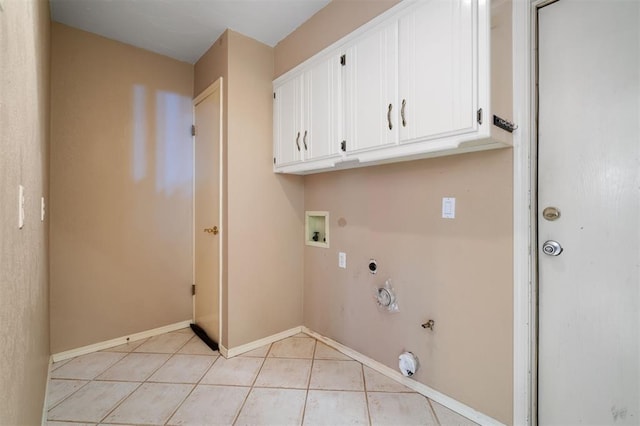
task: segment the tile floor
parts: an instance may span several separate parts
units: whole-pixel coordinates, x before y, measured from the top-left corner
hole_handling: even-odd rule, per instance
[[[52,367],[48,393],[48,425],[110,424],[195,425],[425,425],[470,425],[474,423],[302,333],[230,359],[225,359],[202,343],[188,328],[128,344],[56,363]]]

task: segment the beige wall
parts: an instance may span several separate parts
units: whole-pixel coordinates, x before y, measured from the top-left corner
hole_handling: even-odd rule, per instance
[[[40,196],[48,197],[49,91],[49,39],[50,31],[48,2],[35,0],[4,0],[0,20],[0,163],[0,325],[0,384],[0,425],[41,424],[49,355],[48,262],[48,220],[40,221]],[[18,184],[25,186],[25,224],[23,230],[18,230]]]
[[[272,171],[272,101],[273,49],[254,40],[232,31],[227,31],[195,65],[194,94],[199,93],[220,76],[225,77],[225,135],[224,140],[225,174],[225,195],[223,201],[226,221],[223,225],[223,345],[230,349],[302,324],[303,256],[303,181],[301,177],[275,175]]]
[[[401,0],[333,0],[325,7],[319,11],[307,21],[301,25],[290,35],[277,44],[274,51],[275,57],[274,78],[279,76],[369,21],[399,2]]]
[[[229,89],[227,174],[228,198],[227,214],[229,222],[228,226],[229,346],[234,347],[302,324],[303,238],[303,182],[301,177],[277,175],[273,173],[272,122],[272,105],[273,49],[243,35],[229,31]]]
[[[330,214],[331,249],[305,247],[304,325],[333,339],[397,370],[397,357],[404,349],[414,352],[423,364],[415,379],[507,424],[512,422],[512,202],[512,150],[500,150],[305,176],[305,210],[328,210]],[[342,35],[360,26],[364,15],[373,10],[372,3],[338,0],[331,3],[275,47],[276,76],[335,41],[334,26],[340,23],[338,33]],[[383,285],[386,278],[391,278],[399,299],[400,313],[392,314],[379,311],[374,301],[374,288]],[[453,220],[440,219],[442,197],[456,197],[457,218]],[[366,268],[370,257],[379,261],[379,273],[372,277]],[[340,250],[347,253],[347,270],[337,268],[337,254]],[[430,318],[435,320],[435,332],[425,331],[419,326]],[[378,8],[371,18],[387,8],[378,3]]]
[[[189,130],[192,120],[193,69],[191,65],[58,24],[52,25],[51,157],[51,350],[55,353],[189,319],[193,316],[190,289],[192,282],[192,147]]]

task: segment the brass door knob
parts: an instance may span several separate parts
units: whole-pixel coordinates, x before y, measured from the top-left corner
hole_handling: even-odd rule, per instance
[[[214,228],[206,228],[205,227],[204,232],[211,233],[215,235],[217,235],[219,231],[217,226],[212,227]]]

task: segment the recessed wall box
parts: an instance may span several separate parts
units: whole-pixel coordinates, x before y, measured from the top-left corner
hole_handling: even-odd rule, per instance
[[[305,211],[305,244],[311,246],[329,248],[329,212],[323,211]]]

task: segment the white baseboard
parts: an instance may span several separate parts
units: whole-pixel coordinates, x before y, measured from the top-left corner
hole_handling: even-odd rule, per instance
[[[311,336],[355,360],[417,392],[440,404],[465,417],[481,425],[494,426],[503,425],[502,423],[446,395],[441,393],[426,385],[404,376],[399,372],[333,340],[317,333],[304,326],[302,326],[302,332]]]
[[[301,332],[303,327],[299,326],[264,338],[246,344],[229,349],[220,346],[220,353],[226,358],[231,358],[261,347],[268,344],[290,337]]]
[[[51,378],[51,373],[53,361],[53,357],[50,356],[48,361],[47,376],[45,387],[45,392],[43,402],[42,417],[41,426],[47,426],[48,402],[48,393],[49,385]]]
[[[192,322],[191,320],[184,321],[133,334],[93,344],[70,350],[58,353],[52,355],[53,362],[57,362],[63,360],[90,353],[102,350],[151,337],[173,331],[189,327]]]

